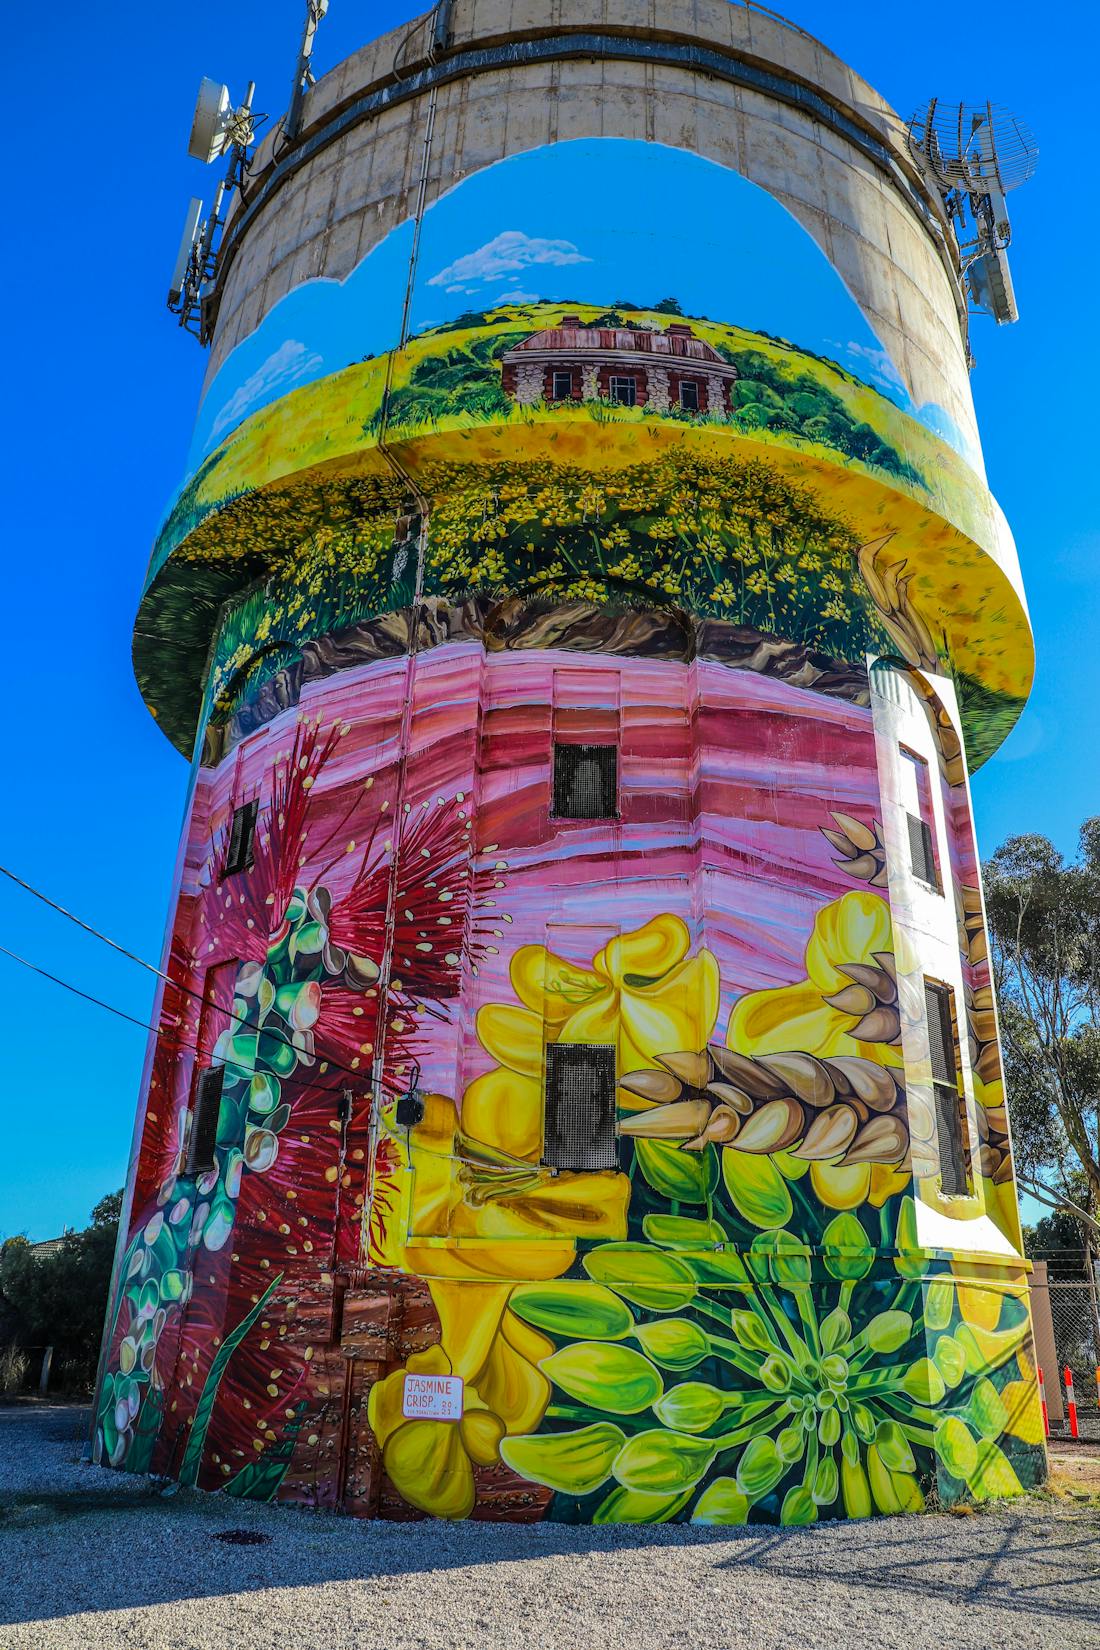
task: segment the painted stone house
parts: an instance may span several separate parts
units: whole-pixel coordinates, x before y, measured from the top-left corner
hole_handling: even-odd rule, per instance
[[[629,406],[647,406],[658,412],[729,413],[737,369],[683,322],[674,322],[664,329],[627,325],[616,328],[587,325],[576,314],[566,314],[559,326],[536,332],[502,357],[502,388],[521,405],[545,402],[606,400]]]

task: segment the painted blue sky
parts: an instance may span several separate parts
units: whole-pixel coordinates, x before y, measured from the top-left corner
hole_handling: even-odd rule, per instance
[[[544,299],[610,305],[621,299],[646,308],[671,295],[687,314],[767,332],[837,361],[908,410],[917,411],[887,353],[820,248],[789,212],[765,190],[706,159],[659,145],[616,139],[590,139],[561,143],[507,159],[462,181],[427,211],[422,228],[410,322],[413,333],[493,305]],[[203,399],[188,464],[192,470],[243,418],[296,387],[394,345],[400,322],[411,246],[411,229],[405,223],[370,252],[343,282],[319,279],[299,287],[274,307],[254,333],[228,357]],[[943,408],[921,409],[925,421],[963,450],[962,441]],[[610,201],[668,201],[676,210],[646,214],[608,210]]]
[[[188,197],[212,194],[213,174],[185,155],[197,84],[204,72],[242,88],[255,77],[259,109],[284,108],[302,19],[301,0],[192,0],[187,12],[125,0],[111,9],[57,0],[21,15],[19,68],[4,88],[9,132],[41,132],[43,87],[49,87],[55,162],[49,180],[27,197],[27,144],[12,141],[0,156],[8,203],[23,202],[23,248],[0,267],[5,325],[2,425],[7,716],[0,860],[148,959],[161,948],[188,770],[148,716],[134,685],[129,660],[132,621],[154,530],[183,473],[206,361],[163,306]],[[988,853],[1011,832],[1042,830],[1069,852],[1081,819],[1100,812],[1100,697],[1089,674],[1100,636],[1100,465],[1096,464],[1097,322],[1090,296],[1100,262],[1100,218],[1081,208],[1082,168],[1096,147],[1091,98],[1078,83],[1089,55],[1067,48],[1095,39],[1095,0],[1066,0],[1050,27],[1022,0],[1003,0],[994,29],[950,0],[926,0],[919,12],[870,0],[780,0],[783,10],[846,59],[907,117],[929,96],[993,98],[1019,111],[1041,137],[1042,157],[1036,178],[1012,197],[1012,264],[1022,320],[1011,329],[975,322],[973,384],[989,477],[1019,544],[1038,646],[1039,668],[1032,700],[1002,752],[975,777],[973,790],[981,847]],[[145,1047],[143,1033],[0,957],[0,990],[7,1026],[0,1089],[5,1145],[0,1157],[0,1232],[46,1237],[86,1220],[93,1202],[122,1183]],[[142,1019],[152,1011],[153,979],[0,879],[0,943]],[[334,0],[317,38],[319,72],[414,13],[413,4]],[[118,128],[104,126],[110,96],[117,96]]]

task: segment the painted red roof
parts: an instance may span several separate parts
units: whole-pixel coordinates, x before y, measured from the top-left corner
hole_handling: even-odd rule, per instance
[[[675,324],[664,330],[645,328],[597,328],[583,325],[573,317],[565,316],[560,326],[543,330],[518,343],[508,354],[513,355],[520,352],[627,352],[715,364],[728,369],[728,365],[713,347],[696,337],[687,324]]]

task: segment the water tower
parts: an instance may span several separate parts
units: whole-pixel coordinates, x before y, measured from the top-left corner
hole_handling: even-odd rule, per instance
[[[259,130],[252,99],[204,82],[191,147],[223,177],[211,209],[192,203],[170,303],[211,352],[190,460],[158,534],[135,632],[134,664],[150,709],[193,768],[158,1023],[144,1078],[96,1409],[96,1458],[229,1493],[390,1517],[800,1523],[1015,1492],[1045,1470],[1026,1288],[967,778],[1013,727],[1029,688],[1033,654],[1015,547],[985,480],[969,385],[971,314],[1013,319],[1005,193],[1034,163],[1027,133],[990,105],[902,119],[824,45],[765,9],[716,0],[544,8],[453,0],[312,79],[313,0],[286,117]]]

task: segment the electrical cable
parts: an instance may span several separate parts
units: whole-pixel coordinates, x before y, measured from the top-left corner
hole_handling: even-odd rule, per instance
[[[164,1027],[159,1029],[92,995],[40,967],[0,944],[0,953],[19,963],[38,975],[139,1028],[151,1032],[158,1037],[170,1034]],[[538,1166],[517,1158],[513,1166],[490,1164],[458,1154],[436,1152],[409,1141],[407,1149],[429,1156],[499,1173],[514,1173],[518,1167],[530,1171]],[[176,1047],[198,1055],[203,1053],[199,1046],[182,1037],[173,1038]],[[363,1076],[330,1059],[326,1064],[358,1078]],[[399,1143],[401,1137],[383,1125],[386,1138]],[[272,1035],[279,1035],[271,1028],[267,1028]],[[240,1020],[239,1016],[228,1016]]]
[[[161,1035],[155,1027],[92,995],[39,967],[8,948],[0,944],[0,952],[42,977],[93,1004],[142,1029]]]
[[[84,921],[1,864],[0,873],[88,933],[179,991],[193,998],[202,1005],[217,1008],[239,1026],[247,1024],[246,1019],[180,982]],[[173,1036],[171,1026],[155,1026],[130,1014],[52,974],[1,944],[0,952],[42,977],[95,1005],[158,1037],[172,1036],[177,1047],[202,1057],[204,1051],[196,1044],[181,1036]],[[514,1173],[518,1168],[528,1172],[535,1166],[523,1159],[512,1157],[510,1165],[489,1164],[453,1153],[440,1153],[408,1141],[409,1148],[425,1155],[499,1173]],[[327,1058],[324,1064],[362,1084],[368,1074],[357,1071],[334,1058]],[[265,1033],[293,1049],[293,1041],[274,1027],[264,1027]],[[400,1139],[386,1129],[387,1139]]]
[[[236,1014],[199,991],[175,979],[169,974],[126,948],[83,920],[1,864],[0,873],[91,935],[169,985],[173,989],[195,1000],[200,1006],[219,1009],[239,1027],[248,1024],[247,1018]],[[325,1062],[338,1071],[362,1083],[365,1075],[333,1058]],[[266,1034],[299,1053],[294,1042],[275,1027],[264,1027]],[[170,1028],[156,1028],[143,1021],[133,1021],[158,1036],[167,1035]],[[55,978],[27,962],[28,967],[50,979]],[[112,1012],[131,1018],[108,1004],[100,1004]],[[197,1047],[181,1039],[181,1045],[200,1053]],[[79,995],[86,995],[74,987],[66,986]]]
[[[172,985],[177,985],[167,973],[146,961],[83,920],[19,876],[8,867],[0,865],[1,874],[63,916],[128,959]]]

